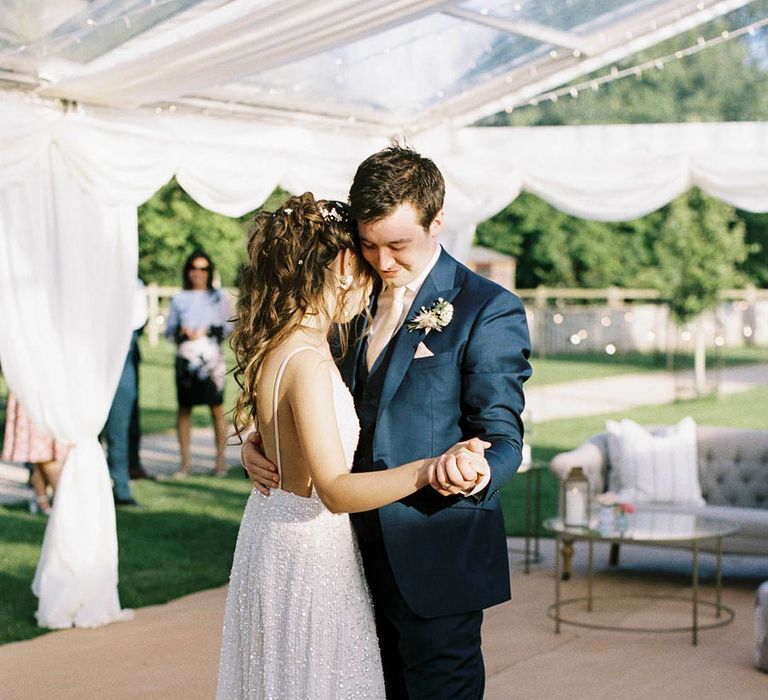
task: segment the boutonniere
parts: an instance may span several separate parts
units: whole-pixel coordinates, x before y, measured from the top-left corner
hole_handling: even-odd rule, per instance
[[[422,306],[420,312],[408,322],[407,327],[409,332],[422,329],[426,329],[427,333],[432,330],[440,332],[450,323],[453,317],[453,307],[451,303],[446,301],[442,298],[438,298],[429,309]]]

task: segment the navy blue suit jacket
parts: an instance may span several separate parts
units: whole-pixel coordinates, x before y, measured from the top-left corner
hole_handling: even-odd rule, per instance
[[[507,546],[498,490],[512,478],[521,463],[523,394],[522,385],[532,372],[529,364],[530,344],[525,312],[519,298],[496,284],[476,274],[443,251],[419,292],[406,318],[411,319],[422,306],[429,308],[440,297],[454,305],[453,319],[441,332],[409,331],[404,327],[395,337],[378,408],[372,455],[375,469],[383,469],[440,454],[460,440],[478,436],[493,444],[485,454],[491,469],[491,483],[479,494],[470,498],[441,496],[429,487],[379,510],[383,540],[397,584],[406,602],[418,616],[431,617],[480,610],[510,598]],[[357,342],[352,343],[339,368],[354,395],[355,367],[360,358],[365,321],[356,324]],[[428,347],[433,356],[413,359],[420,341]]]

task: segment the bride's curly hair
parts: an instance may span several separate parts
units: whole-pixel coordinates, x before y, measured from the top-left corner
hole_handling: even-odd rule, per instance
[[[261,211],[255,218],[247,243],[247,261],[241,276],[235,328],[229,341],[236,358],[234,376],[241,390],[235,407],[233,421],[236,435],[242,440],[242,433],[256,423],[256,385],[260,367],[267,353],[297,328],[308,314],[327,313],[325,299],[328,292],[327,272],[341,250],[358,250],[357,231],[346,204],[331,200],[316,200],[310,191],[298,196],[291,197],[275,212]],[[361,264],[359,272],[369,282],[374,278],[370,269]],[[346,349],[347,328],[339,327],[342,352]],[[343,309],[346,290],[340,288],[337,308]],[[336,324],[340,319],[328,318]]]

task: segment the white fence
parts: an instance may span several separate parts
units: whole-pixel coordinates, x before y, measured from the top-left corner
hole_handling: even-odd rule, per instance
[[[529,290],[515,290],[525,303],[534,347],[538,355],[595,352],[611,354],[633,351],[646,352],[666,352],[669,348],[693,351],[694,329],[689,327],[677,328],[670,319],[669,311],[660,293],[654,290],[638,290],[611,288],[598,290],[584,289],[560,289],[540,287]],[[710,346],[736,347],[746,345],[768,346],[768,290],[727,290],[722,296],[723,301],[717,309],[704,315],[702,321]],[[147,287],[149,320],[146,331],[151,345],[156,345],[165,325],[170,298],[179,291],[180,287],[162,287],[151,282]],[[229,288],[233,308],[238,290]]]
[[[549,289],[540,287],[532,290],[516,290],[526,305],[533,346],[539,355],[596,352],[604,352],[610,355],[623,352],[665,352],[671,349],[694,351],[695,325],[677,327],[671,320],[668,307],[659,293],[653,290],[628,290],[613,288],[599,290]],[[707,312],[695,323],[701,323],[710,347],[768,346],[768,290],[727,290],[722,295],[723,302],[713,311]]]

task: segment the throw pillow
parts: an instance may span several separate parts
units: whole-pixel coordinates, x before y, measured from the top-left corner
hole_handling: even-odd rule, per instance
[[[637,503],[652,502],[680,505],[704,505],[698,476],[697,459],[696,424],[692,418],[686,417],[676,425],[659,430],[655,435],[633,421],[626,419],[619,422],[607,420],[608,450],[611,464],[610,489],[618,494],[619,499]]]

